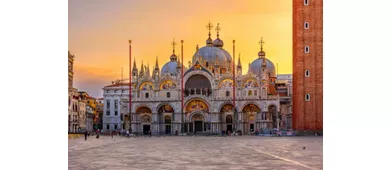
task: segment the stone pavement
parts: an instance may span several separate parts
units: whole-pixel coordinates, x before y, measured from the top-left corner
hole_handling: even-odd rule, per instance
[[[115,136],[113,140],[111,137],[101,136],[99,140],[92,136],[86,141],[82,138],[68,140],[68,169],[85,169],[89,170],[98,169],[114,170],[119,169],[140,169],[151,170],[160,169],[175,169],[179,170],[192,169],[196,170],[217,169],[284,169],[288,170],[323,169],[323,141],[322,137],[269,137],[247,136],[217,137],[192,137],[188,136],[154,137],[126,138]]]

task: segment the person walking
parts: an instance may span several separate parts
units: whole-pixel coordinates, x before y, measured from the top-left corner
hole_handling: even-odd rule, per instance
[[[114,135],[113,131],[110,131],[111,135],[112,139],[113,137],[113,133]]]
[[[152,131],[150,129],[149,132],[150,137],[152,137]]]
[[[89,131],[86,131],[84,132],[85,140],[87,140],[88,132]]]

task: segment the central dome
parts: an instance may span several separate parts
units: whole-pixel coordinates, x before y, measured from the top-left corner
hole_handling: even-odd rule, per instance
[[[228,65],[228,64],[231,59],[230,55],[228,56],[225,54],[228,52],[225,52],[219,48],[218,47],[210,46],[205,46],[201,48],[194,54],[192,61],[192,63],[194,63],[201,58],[202,58],[202,60],[209,63],[209,64],[213,64],[218,61],[219,65]]]

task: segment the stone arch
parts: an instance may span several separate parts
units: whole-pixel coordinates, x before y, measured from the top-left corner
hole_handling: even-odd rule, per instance
[[[258,106],[254,103],[249,103],[245,104],[242,108],[242,112],[249,112],[247,111],[256,112],[260,112],[261,110],[259,106]],[[249,110],[246,110],[247,109]]]
[[[218,111],[218,112],[222,113],[225,106],[230,105],[231,105],[232,108],[233,106],[234,105],[230,102],[226,102],[224,103],[223,103],[219,106]],[[238,111],[237,106],[236,106],[235,110]],[[225,108],[228,109],[230,108]],[[232,109],[231,107],[230,109]]]
[[[137,108],[136,106],[135,113],[152,113],[152,109],[149,109],[151,108],[145,105],[139,105]]]
[[[192,121],[194,120],[194,116],[199,115],[202,117],[202,121],[206,121],[206,116],[203,112],[199,112],[198,111],[191,113],[188,117],[188,118],[191,122]]]
[[[189,79],[193,76],[197,75],[201,75],[207,78],[211,85],[211,88],[215,87],[215,83],[213,81],[213,77],[207,73],[203,71],[199,70],[194,70],[185,75],[183,79],[184,83],[184,85],[186,84]],[[186,88],[186,86],[183,87]]]
[[[174,113],[175,112],[174,107],[171,106],[173,105],[166,103],[160,103],[162,104],[158,104],[156,108],[156,113],[162,113],[160,112],[162,108],[163,109],[164,109],[164,110],[169,112],[170,114],[170,112]],[[167,108],[163,108],[165,106],[170,106]],[[170,110],[171,109],[173,110]]]
[[[192,99],[186,102],[185,105],[184,112],[201,111],[209,112],[210,107],[208,103],[204,100],[199,98],[195,98],[193,99]]]

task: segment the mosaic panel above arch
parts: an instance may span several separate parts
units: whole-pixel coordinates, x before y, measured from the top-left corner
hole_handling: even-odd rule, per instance
[[[242,111],[245,113],[248,112],[260,112],[260,109],[257,105],[253,104],[247,104],[243,109]]]
[[[150,82],[145,82],[140,85],[140,90],[143,91],[153,90],[154,89],[154,85]]]
[[[136,110],[136,113],[152,113],[151,109],[145,106],[140,106],[142,107],[138,107]]]
[[[245,80],[242,87],[245,88],[255,88],[259,87],[259,85],[256,80],[257,79],[252,78],[250,79]]]
[[[193,100],[189,102],[186,106],[186,112],[197,111],[208,111],[208,107],[206,103],[202,100]]]
[[[173,113],[174,111],[174,109],[169,105],[163,105],[159,107],[158,113]]]
[[[160,84],[160,90],[175,89],[176,88],[176,84],[172,81],[170,80],[166,80]]]
[[[233,105],[231,104],[226,104],[222,106],[220,110],[220,112],[224,113],[225,112],[232,112],[233,110]]]
[[[233,86],[233,80],[231,79],[225,79],[223,80],[219,83],[218,88],[220,89],[223,88],[221,89],[226,88],[232,88]]]

